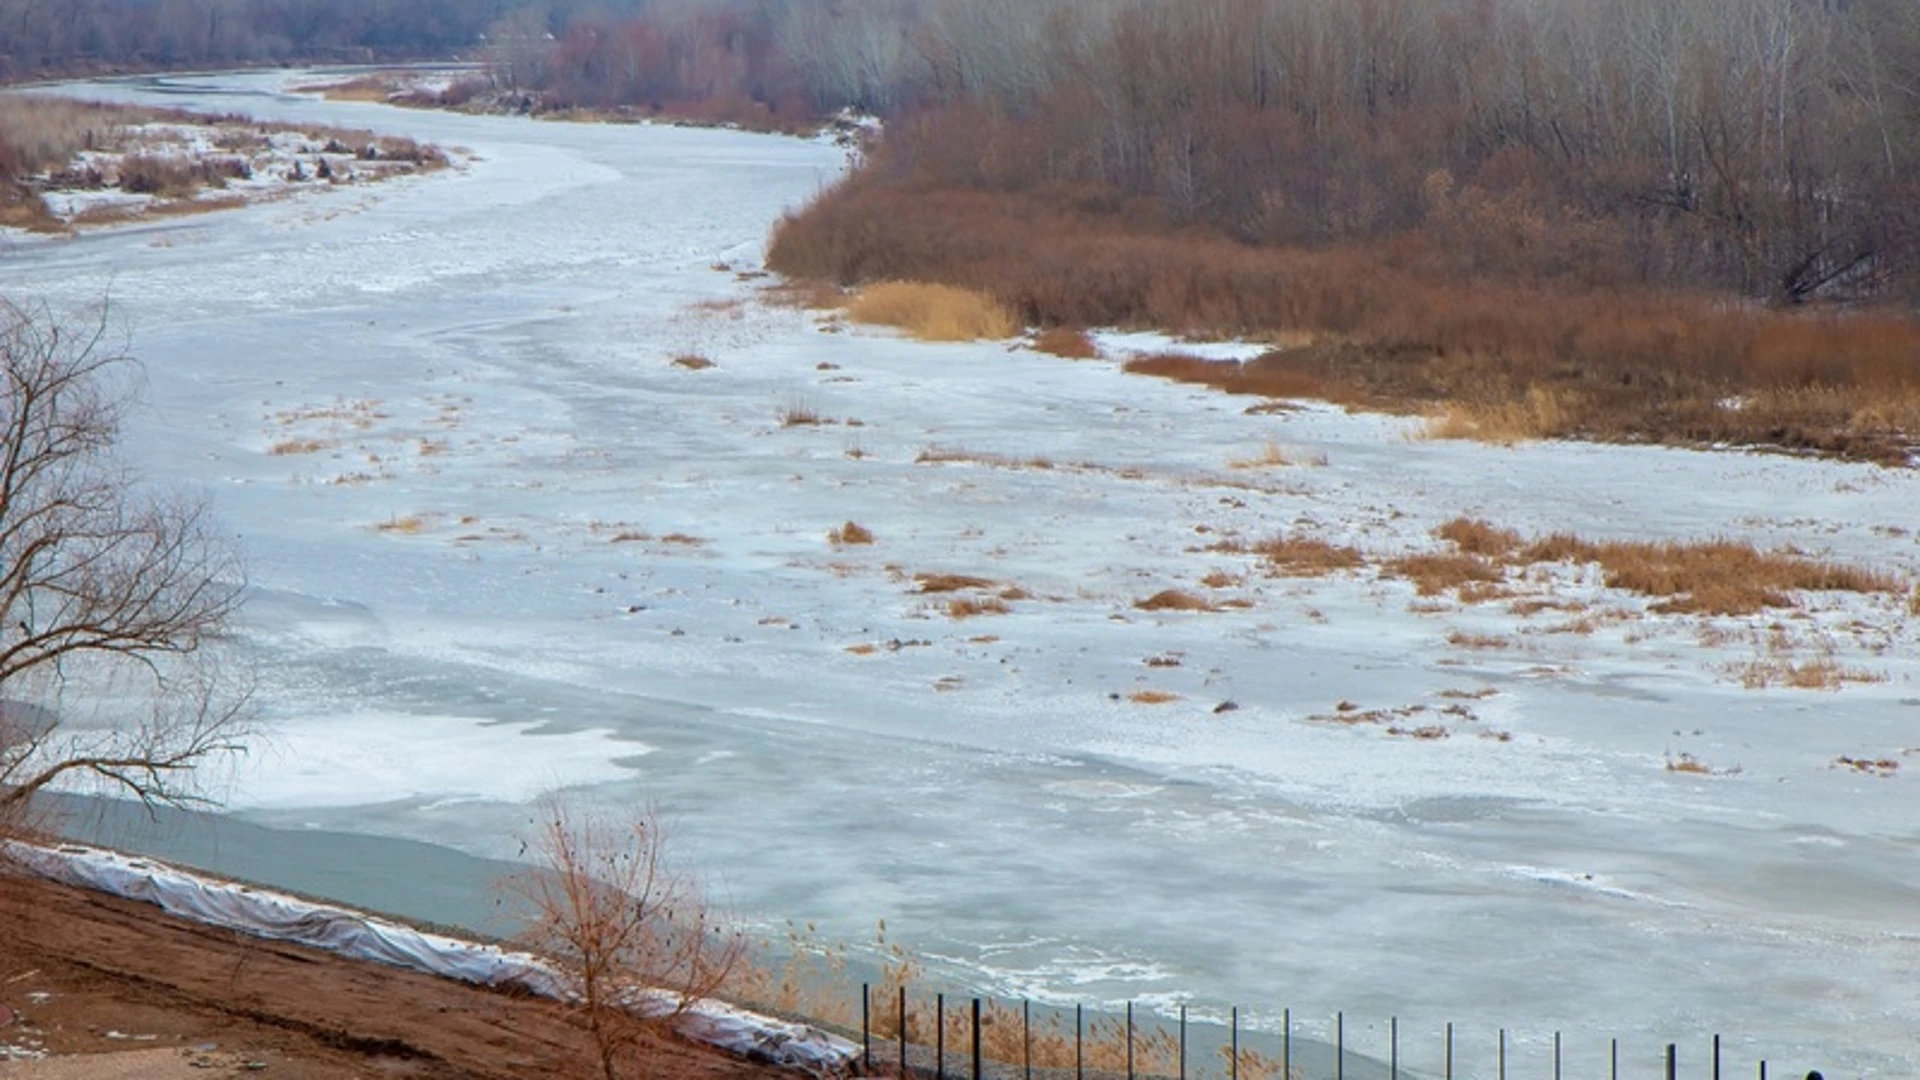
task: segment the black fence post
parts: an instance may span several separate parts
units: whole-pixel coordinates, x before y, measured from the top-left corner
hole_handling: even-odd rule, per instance
[[[1497,1055],[1497,1080],[1506,1080],[1506,1031],[1503,1027],[1498,1032]]]
[[[1562,1046],[1562,1033],[1555,1030],[1553,1045],[1553,1080],[1561,1080]]]
[[[1291,1032],[1290,1007],[1283,1009],[1282,1056],[1282,1077],[1286,1080],[1291,1080],[1292,1076],[1291,1063]]]
[[[1454,1024],[1449,1021],[1445,1025],[1444,1048],[1444,1080],[1453,1080],[1454,1038]]]
[[[1134,1018],[1133,1003],[1129,1000],[1126,1005],[1126,1026],[1125,1039],[1126,1061],[1126,1072],[1128,1080],[1135,1080],[1134,1045]]]
[[[1075,1055],[1075,1070],[1076,1080],[1084,1080],[1082,1007],[1080,1004],[1075,1004],[1075,1035],[1074,1039]]]
[[[1712,1080],[1721,1080],[1721,1036],[1717,1033],[1712,1036],[1712,1065],[1711,1072]]]
[[[982,1072],[981,1004],[981,999],[975,997],[971,1001],[972,1015],[972,1080],[981,1080]]]
[[[1758,1073],[1758,1080],[1767,1080],[1767,1062],[1763,1059],[1759,1062]]]
[[[944,1016],[944,994],[936,994],[936,1080],[944,1080],[944,1037],[945,1033]]]
[[[1610,1040],[1610,1080],[1619,1080],[1619,1045],[1617,1037]]]
[[[1346,1080],[1346,1013],[1333,1013],[1332,1018],[1332,1075],[1335,1080]]]
[[[1239,1080],[1239,1070],[1238,1011],[1237,1006],[1233,1006],[1230,1013],[1230,1080]]]
[[[908,1074],[908,990],[904,985],[899,988],[899,1016],[898,1035],[900,1066],[900,1077],[905,1078]]]
[[[870,984],[863,982],[861,993],[862,1000],[861,1009],[861,1017],[863,1060],[864,1071],[870,1074],[873,1070],[871,1035],[870,997],[871,989]]]
[[[1666,1067],[1665,1072],[1666,1080],[1677,1080],[1677,1045],[1671,1043],[1666,1046]]]
[[[1390,1017],[1390,1080],[1398,1080],[1399,1072],[1399,1054],[1397,1017]]]
[[[1030,1001],[1023,1000],[1023,1059],[1025,1080],[1032,1080],[1032,1055]]]

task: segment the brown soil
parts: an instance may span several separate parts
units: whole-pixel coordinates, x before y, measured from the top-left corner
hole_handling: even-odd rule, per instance
[[[0,1078],[216,1077],[257,1075],[285,1080],[344,1080],[349,1077],[472,1078],[568,1077],[597,1074],[587,1034],[569,1010],[555,1003],[475,987],[171,918],[148,905],[0,872]],[[788,1074],[675,1039],[649,1045],[643,1070],[653,1080],[768,1080]],[[44,1061],[5,1061],[8,1047],[43,1049]]]

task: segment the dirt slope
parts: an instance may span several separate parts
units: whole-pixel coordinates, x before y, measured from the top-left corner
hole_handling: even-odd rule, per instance
[[[470,1078],[581,1077],[595,1074],[585,1031],[559,1006],[172,919],[152,906],[0,873],[0,1078],[265,1076],[282,1080],[332,1080],[349,1077]],[[646,1074],[655,1080],[768,1080],[791,1075],[678,1041],[652,1047]],[[22,1050],[45,1050],[45,1062],[6,1061]]]

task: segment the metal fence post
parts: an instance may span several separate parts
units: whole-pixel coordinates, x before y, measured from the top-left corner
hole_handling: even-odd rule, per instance
[[[1506,1080],[1506,1031],[1503,1027],[1498,1030],[1497,1059],[1497,1080]]]
[[[1336,1080],[1344,1080],[1344,1020],[1343,1011],[1336,1011]]]
[[[1453,1080],[1454,1038],[1454,1024],[1449,1021],[1445,1026],[1444,1049],[1444,1080]]]
[[[1238,1009],[1235,1005],[1230,1011],[1230,1080],[1238,1080],[1239,1074]]]
[[[1397,1017],[1390,1017],[1390,1080],[1398,1080],[1399,1072],[1399,1055]]]
[[[1717,1033],[1712,1036],[1712,1065],[1711,1072],[1712,1080],[1721,1080],[1721,1036]]]
[[[1084,1080],[1082,1009],[1081,1004],[1075,1004],[1075,1035],[1074,1039],[1075,1055],[1075,1072],[1076,1080]]]
[[[1282,1056],[1282,1077],[1286,1080],[1291,1080],[1292,1076],[1291,1063],[1291,1034],[1290,1007],[1283,1009]]]
[[[971,1002],[972,1012],[972,1080],[981,1080],[982,1072],[981,1009],[981,999],[974,997]]]
[[[1619,1080],[1619,1045],[1617,1037],[1610,1040],[1610,1080]]]
[[[1562,1033],[1555,1030],[1553,1045],[1553,1080],[1561,1080],[1562,1044]]]
[[[945,1033],[944,1016],[944,994],[936,994],[936,1080],[944,1080],[944,1037]]]
[[[1025,1080],[1032,1080],[1032,1054],[1030,1001],[1023,1000],[1023,1059]]]
[[[1126,1061],[1126,1072],[1128,1080],[1135,1080],[1134,1045],[1134,1022],[1133,1003],[1129,1000],[1126,1005],[1126,1026],[1125,1039]]]
[[[1666,1046],[1666,1080],[1677,1080],[1677,1045],[1671,1043]]]
[[[1187,1007],[1183,1004],[1180,1008],[1179,1017],[1178,1061],[1177,1070],[1178,1080],[1186,1080],[1187,1011]]]

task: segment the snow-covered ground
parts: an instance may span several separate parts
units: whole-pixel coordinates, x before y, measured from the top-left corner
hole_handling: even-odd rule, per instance
[[[59,168],[26,180],[38,193],[54,223],[67,229],[142,221],[152,216],[234,208],[241,203],[276,199],[341,184],[360,184],[416,173],[446,164],[444,157],[401,140],[360,139],[358,132],[333,130],[257,129],[253,123],[228,117],[207,117],[200,121],[152,121],[109,128],[102,144],[82,150]],[[164,185],[157,183],[158,169],[178,169],[184,174]],[[143,186],[137,170],[145,162],[147,181]]]
[[[1920,575],[1920,475],[1876,467],[1733,453],[1552,444],[1507,449],[1417,440],[1413,421],[1313,407],[1248,415],[1249,400],[1118,373],[1116,358],[1151,341],[1113,335],[1103,361],[1064,361],[1009,344],[923,345],[764,303],[754,268],[770,221],[833,178],[845,158],[831,143],[669,127],[575,125],[409,111],[281,93],[297,72],[69,85],[67,93],[375,128],[473,152],[470,169],[0,252],[0,291],[78,305],[110,296],[149,375],[129,453],[157,481],[208,487],[247,551],[255,590],[245,618],[268,736],[229,779],[232,812],[259,824],[413,837],[485,855],[513,855],[538,791],[667,806],[679,844],[750,918],[817,922],[822,936],[864,941],[877,918],[954,986],[1054,1000],[1179,1002],[1272,1025],[1287,1004],[1305,1031],[1328,1036],[1338,1008],[1354,1045],[1379,1051],[1387,1015],[1400,1015],[1406,1064],[1436,1067],[1441,1023],[1458,1023],[1462,1074],[1491,1073],[1496,1027],[1508,1027],[1514,1074],[1546,1075],[1553,1030],[1565,1030],[1567,1075],[1602,1068],[1610,1035],[1637,1074],[1673,1039],[1695,1069],[1709,1032],[1725,1032],[1728,1062],[1886,1078],[1920,1071],[1920,637],[1904,596],[1813,595],[1804,608],[1741,619],[1648,614],[1648,602],[1567,570],[1532,586],[1596,615],[1437,603],[1372,569],[1314,579],[1271,577],[1214,541],[1304,531],[1384,556],[1440,547],[1430,530],[1465,513],[1532,534],[1566,529],[1593,538],[1738,536],[1902,574]],[[954,619],[915,574],[969,574],[1019,588],[1007,614]],[[1828,691],[1745,688],[1748,666],[1826,659],[1878,679]],[[1134,602],[1169,587],[1212,597],[1217,611],[1144,611]],[[1340,724],[1338,703],[1403,713],[1408,723]],[[827,532],[850,520],[874,533],[872,545],[832,546]],[[1888,776],[1837,765],[1841,757],[1900,763]],[[1272,446],[1303,465],[1250,468]],[[1390,735],[1437,723],[1448,738]]]

